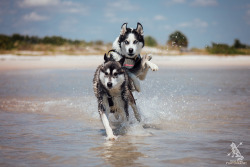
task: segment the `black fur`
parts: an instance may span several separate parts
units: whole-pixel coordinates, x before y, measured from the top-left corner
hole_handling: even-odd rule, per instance
[[[118,65],[118,63],[112,63],[117,61],[109,61],[104,64],[108,64],[100,68],[100,69],[104,74],[105,72],[109,67],[110,71],[110,75],[114,75],[113,72],[114,69],[116,69],[118,74],[123,74],[124,72],[124,68],[123,70],[122,65],[124,61],[120,60]]]
[[[138,55],[135,61],[135,63],[133,67],[133,68],[127,70],[130,72],[137,75],[142,67],[141,62],[142,60],[140,55]]]
[[[120,35],[119,38],[118,42],[120,47],[121,47],[121,43],[125,41],[125,40],[131,32],[132,33],[136,36],[135,37],[138,41],[143,43],[143,46],[141,47],[144,47],[144,39],[143,35],[139,34],[136,30],[137,30],[139,24],[142,28],[142,26],[139,22],[137,25],[137,28],[136,29],[126,28],[126,31],[124,35]],[[122,26],[125,24],[126,24],[128,23],[124,23]]]
[[[105,72],[107,68],[108,69],[109,67],[111,74],[109,75],[113,75],[112,72],[115,68],[117,71],[117,73],[122,74],[124,74],[125,78],[126,78],[124,82],[122,84],[120,90],[122,90],[121,93],[122,100],[124,101],[124,109],[127,119],[129,118],[128,106],[130,95],[129,89],[128,76],[126,72],[126,69],[122,67],[121,62],[123,65],[124,59],[119,62],[119,63],[115,61],[108,61],[102,65],[99,66],[96,71],[94,76],[93,83],[94,92],[97,98],[98,102],[98,110],[99,114],[101,114],[105,112],[105,107],[103,103],[103,96],[105,95],[109,95],[107,96],[111,98],[107,100],[109,103],[114,105],[112,98],[108,89],[104,86],[100,80],[99,76],[101,71]],[[104,56],[105,61],[109,59],[108,58],[106,54]],[[116,111],[111,111],[109,112],[113,113]]]

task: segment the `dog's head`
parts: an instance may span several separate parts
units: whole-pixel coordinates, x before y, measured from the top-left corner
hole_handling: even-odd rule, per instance
[[[143,28],[141,24],[139,23],[137,23],[137,29],[127,28],[127,23],[124,23],[121,28],[120,35],[118,41],[121,51],[122,54],[126,56],[124,57],[131,58],[135,58],[139,53],[140,55],[141,50],[144,46]]]
[[[125,81],[125,71],[122,67],[122,65],[124,62],[125,58],[123,58],[119,61],[115,61],[111,59],[113,58],[108,57],[106,53],[105,53],[104,57],[104,61],[105,61],[103,65],[100,70],[100,79],[102,83],[108,90],[119,89],[121,86]]]

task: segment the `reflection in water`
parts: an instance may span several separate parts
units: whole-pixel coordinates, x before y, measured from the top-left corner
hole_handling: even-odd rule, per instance
[[[126,141],[130,139],[122,135],[122,140],[118,139],[118,141],[106,141],[106,142],[102,144],[102,146],[91,149],[92,150],[98,152],[98,156],[102,157],[105,161],[107,163],[112,166],[118,167],[129,166],[145,166],[145,163],[144,165],[138,162],[139,158],[147,156],[145,155],[139,151],[138,150],[138,149],[132,142]]]

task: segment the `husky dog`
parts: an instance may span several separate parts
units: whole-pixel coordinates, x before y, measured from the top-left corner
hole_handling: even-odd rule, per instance
[[[121,28],[120,34],[113,43],[113,49],[115,50],[113,54],[113,59],[117,61],[118,61],[123,57],[125,57],[125,61],[123,65],[125,67],[129,70],[128,74],[131,79],[133,80],[135,89],[139,92],[140,90],[140,86],[139,82],[136,78],[137,76],[140,80],[144,80],[148,71],[149,67],[153,71],[157,71],[159,66],[149,61],[153,58],[152,57],[151,55],[146,55],[141,57],[140,54],[141,50],[144,46],[143,28],[141,24],[137,23],[137,29],[127,28],[127,23],[124,23]]]
[[[110,60],[105,53],[104,58],[104,63],[98,67],[95,73],[93,81],[93,86],[95,95],[98,100],[98,111],[100,115],[103,124],[106,131],[108,141],[109,140],[113,140],[117,138],[113,133],[112,129],[109,124],[108,115],[111,113],[115,114],[117,120],[120,116],[124,120],[129,118],[128,105],[131,105],[137,120],[140,121],[140,116],[138,112],[134,98],[130,90],[129,80],[128,78],[127,69],[122,67],[122,65],[120,65],[124,63],[125,58],[120,59],[120,61],[110,61]]]

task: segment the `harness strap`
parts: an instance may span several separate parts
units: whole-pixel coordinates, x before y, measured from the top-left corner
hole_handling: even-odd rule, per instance
[[[112,97],[108,97],[108,102],[110,107],[114,106],[114,101],[113,103]]]
[[[114,103],[111,95],[107,92],[108,98],[108,102],[110,107],[114,106]]]

